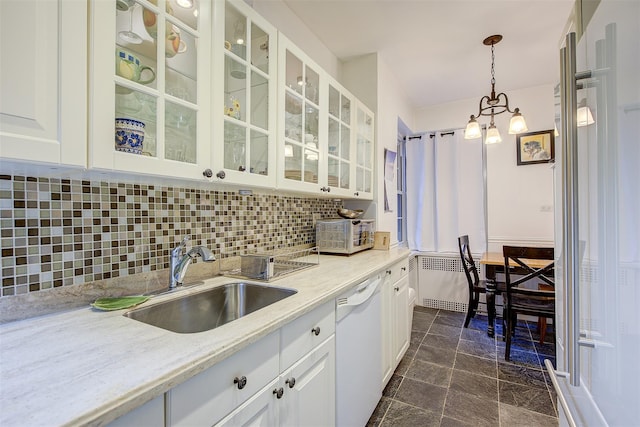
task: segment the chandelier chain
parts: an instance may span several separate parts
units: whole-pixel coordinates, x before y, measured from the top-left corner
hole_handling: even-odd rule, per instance
[[[491,46],[492,63],[491,64],[491,76],[492,76],[491,80],[491,84],[494,85],[495,83],[495,70],[494,66],[495,62],[494,49],[494,43],[492,43]]]

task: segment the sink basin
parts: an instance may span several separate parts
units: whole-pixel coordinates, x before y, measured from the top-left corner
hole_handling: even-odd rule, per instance
[[[174,332],[181,333],[194,333],[210,330],[223,325],[272,304],[296,293],[296,290],[242,282],[236,282],[150,306],[137,309],[124,313],[126,317]]]

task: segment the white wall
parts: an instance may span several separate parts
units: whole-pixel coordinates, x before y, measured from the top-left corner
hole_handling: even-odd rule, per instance
[[[377,149],[376,158],[378,175],[377,173],[378,214],[379,230],[391,231],[391,243],[397,242],[397,202],[394,192],[390,203],[393,208],[393,212],[384,212],[384,168],[384,148],[397,152],[398,117],[411,129],[415,129],[414,122],[415,109],[409,104],[408,99],[393,72],[394,64],[387,63],[383,56],[378,57],[378,94],[377,127]]]
[[[374,214],[377,221],[376,230],[391,232],[391,244],[397,244],[397,210],[395,193],[391,194],[390,203],[393,208],[393,212],[384,212],[384,154],[385,148],[397,152],[398,117],[411,129],[414,121],[413,107],[409,104],[407,97],[393,73],[393,66],[386,63],[383,57],[377,54],[369,54],[344,62],[342,70],[343,84],[359,99],[368,107],[373,110],[376,116],[376,142],[375,165],[376,179],[374,197],[377,202],[369,207],[366,215]],[[344,205],[353,208],[367,209],[366,204],[348,201]]]
[[[295,44],[300,48],[328,73],[334,78],[339,81],[341,64],[337,58],[300,20],[282,0],[253,0],[249,2],[258,13],[266,19]]]
[[[553,211],[545,211],[553,206],[553,173],[550,164],[540,164],[524,166],[516,166],[516,136],[507,134],[510,115],[506,113],[495,117],[496,124],[503,138],[502,143],[487,146],[487,192],[488,214],[488,235],[489,251],[500,251],[503,244],[552,245],[554,238]],[[554,129],[554,101],[552,84],[507,92],[512,108],[519,107],[526,119],[529,131]],[[479,98],[473,98],[427,108],[416,111],[414,128],[417,132],[456,128],[463,128],[471,115],[477,113]],[[483,117],[480,122],[488,125],[488,118]]]

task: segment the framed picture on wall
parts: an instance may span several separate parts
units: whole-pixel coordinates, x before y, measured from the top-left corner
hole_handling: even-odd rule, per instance
[[[516,138],[517,156],[517,165],[527,165],[553,162],[555,157],[554,140],[554,129],[549,130],[533,132],[518,134]]]

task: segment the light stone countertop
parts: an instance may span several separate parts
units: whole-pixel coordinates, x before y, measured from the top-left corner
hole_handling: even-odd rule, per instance
[[[407,249],[392,248],[388,251],[369,250],[349,256],[321,255],[319,265],[272,281],[269,285],[294,288],[298,293],[232,322],[212,330],[193,334],[178,334],[126,318],[122,314],[128,310],[101,312],[89,307],[0,325],[0,423],[3,427],[20,426],[103,425],[156,397],[314,308],[336,297],[368,276],[386,268],[410,253]],[[233,278],[219,276],[208,280],[203,284],[165,295],[155,297],[140,307],[238,280]]]

